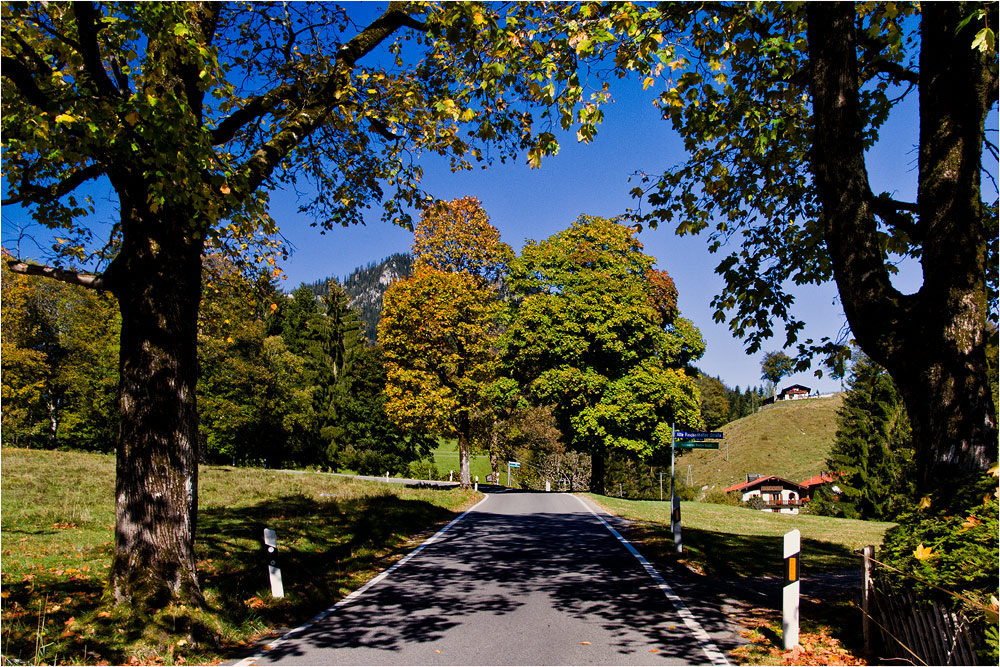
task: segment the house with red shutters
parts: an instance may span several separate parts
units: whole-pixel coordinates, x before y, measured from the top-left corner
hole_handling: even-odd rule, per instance
[[[750,503],[757,506],[763,511],[777,512],[789,514],[797,514],[804,501],[804,486],[774,475],[757,475],[751,474],[747,476],[747,481],[736,484],[725,489],[725,493],[741,493],[741,501]],[[760,501],[752,501],[756,497]]]
[[[780,401],[791,400],[797,400],[811,397],[811,388],[797,384],[785,388],[777,395],[776,400]]]
[[[816,488],[835,482],[835,477],[825,471],[800,483],[796,483],[777,476],[767,475],[747,474],[747,481],[736,484],[725,489],[725,493],[740,493],[742,502],[750,503],[763,511],[798,514],[800,509],[810,498]],[[834,486],[833,491],[839,494],[840,490]],[[752,503],[754,497],[761,499]]]

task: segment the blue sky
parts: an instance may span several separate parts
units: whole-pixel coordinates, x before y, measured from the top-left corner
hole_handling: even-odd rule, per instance
[[[544,159],[540,169],[531,170],[523,161],[455,174],[438,157],[423,158],[426,189],[441,199],[477,196],[506,241],[518,252],[527,239],[542,239],[567,227],[581,214],[612,217],[637,204],[629,194],[629,176],[640,170],[655,175],[685,159],[679,140],[651,103],[658,90],[642,91],[637,82],[619,82],[612,87],[616,102],[605,109],[605,121],[592,145],[577,144],[574,133],[562,135],[559,155]],[[670,228],[644,231],[639,235],[647,253],[657,258],[659,268],[669,271],[678,288],[680,311],[700,329],[706,341],[706,353],[698,365],[706,373],[720,377],[730,386],[760,385],[760,359],[765,351],[780,349],[784,334],[764,344],[764,350],[752,356],[745,355],[743,342],[733,338],[726,325],[713,322],[710,302],[723,286],[714,269],[729,248],[722,248],[722,255],[709,254],[705,237],[676,237]],[[335,229],[324,234],[309,226],[311,218],[299,213],[293,193],[272,193],[272,213],[296,251],[282,266],[287,277],[282,286],[289,292],[299,284],[331,276],[343,278],[355,268],[410,249],[412,233],[379,221],[375,210],[366,226]],[[874,191],[890,191],[897,199],[915,200],[917,117],[913,103],[902,107],[882,131],[880,144],[870,153],[869,166]],[[801,338],[835,337],[846,323],[834,285],[829,284],[796,289],[794,312],[808,324]],[[825,392],[840,389],[840,381],[827,377],[817,379],[809,372],[786,379],[782,384],[800,383]],[[3,246],[13,248],[19,212],[3,210]],[[920,287],[919,265],[904,266],[896,285],[908,292]],[[988,200],[997,195],[988,181],[983,182]],[[996,108],[987,127],[997,129]]]
[[[611,217],[637,205],[628,192],[636,183],[629,183],[629,176],[641,170],[655,175],[684,160],[682,143],[652,104],[655,90],[643,91],[637,82],[624,82],[614,85],[615,103],[606,109],[605,119],[593,144],[577,144],[574,134],[562,136],[559,155],[543,160],[541,169],[530,169],[524,162],[453,174],[445,164],[429,159],[425,183],[430,193],[445,200],[471,195],[480,199],[505,241],[519,251],[527,239],[542,239],[567,227],[581,214]],[[723,284],[714,270],[728,248],[715,255],[708,253],[706,237],[677,237],[671,228],[644,229],[639,237],[647,253],[658,259],[658,268],[668,270],[678,287],[681,313],[697,325],[706,340],[706,353],[698,365],[705,373],[721,377],[729,387],[761,385],[760,361],[764,351],[780,349],[784,339],[783,332],[752,357],[745,354],[743,343],[729,332],[727,325],[713,322],[710,303]],[[412,233],[378,221],[376,212],[367,226],[335,229],[322,235],[297,211],[294,197],[274,196],[272,212],[296,250],[284,266],[287,288],[328,276],[343,278],[358,266],[410,248]],[[873,157],[873,181],[903,199],[915,197],[915,154],[908,153],[916,138],[916,120],[912,112],[894,121],[892,129]],[[833,284],[796,289],[796,312],[808,322],[803,338],[835,337],[846,322]],[[799,383],[824,392],[840,390],[840,382],[826,376],[819,380],[809,372],[790,377],[781,384]],[[898,283],[909,291],[917,288],[920,276],[905,270]]]

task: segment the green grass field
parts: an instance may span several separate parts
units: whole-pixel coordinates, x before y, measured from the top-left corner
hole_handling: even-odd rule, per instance
[[[862,560],[853,552],[867,545],[878,545],[891,523],[861,521],[809,515],[786,515],[707,503],[683,502],[681,506],[684,552],[682,559],[697,571],[714,576],[766,576],[779,574],[782,561],[782,535],[797,528],[802,532],[802,564],[804,571],[818,572],[860,569]],[[614,514],[637,522],[636,531],[640,540],[658,556],[673,558],[673,538],[670,532],[669,503],[658,501],[633,501],[589,494],[591,498]]]
[[[240,646],[275,628],[299,624],[368,580],[415,545],[418,535],[445,521],[482,496],[469,490],[418,488],[353,480],[318,474],[295,474],[257,469],[202,466],[199,487],[199,525],[196,545],[201,585],[210,609],[207,613],[176,606],[150,619],[133,610],[100,607],[109,569],[114,536],[114,457],[84,453],[3,449],[2,456],[2,608],[0,638],[3,656],[27,663],[128,664],[133,658],[143,664],[207,663],[226,658]],[[271,599],[260,539],[265,526],[277,531],[286,598]]]
[[[827,469],[826,461],[833,444],[836,428],[836,413],[842,403],[842,396],[782,402],[724,426],[721,430],[726,434],[718,450],[690,450],[678,457],[676,462],[678,479],[686,479],[690,465],[693,486],[699,489],[704,486],[710,487],[706,491],[721,490],[735,483],[745,481],[748,473],[780,476],[794,482],[801,482]]]
[[[434,461],[441,479],[448,479],[448,471],[454,471],[454,480],[458,481],[459,469],[459,463],[458,444],[457,440],[446,440],[442,439],[437,447],[433,452]],[[470,474],[474,480],[477,474],[481,483],[486,483],[486,478],[491,472],[488,455],[482,454],[472,454],[470,458]]]
[[[421,534],[449,519],[480,497],[473,492],[388,485],[319,474],[211,466],[201,467],[197,551],[201,584],[209,607],[207,612],[176,605],[151,617],[138,610],[101,605],[113,544],[114,459],[110,456],[71,452],[3,449],[2,456],[2,603],[0,638],[3,656],[27,663],[208,663],[227,658],[241,647],[276,628],[298,624],[368,580],[416,544]],[[684,503],[685,561],[695,570],[718,576],[774,575],[780,560],[780,535],[794,527],[803,531],[803,571],[845,570],[859,565],[852,549],[879,542],[888,525],[811,516],[786,516],[702,503]],[[636,534],[651,557],[672,558],[666,502],[594,498],[615,513],[636,520]],[[264,526],[277,530],[286,595],[282,601],[271,599],[261,552],[261,534]],[[484,480],[489,468],[487,456],[473,457],[473,472]],[[437,449],[442,463],[458,455],[449,443]]]

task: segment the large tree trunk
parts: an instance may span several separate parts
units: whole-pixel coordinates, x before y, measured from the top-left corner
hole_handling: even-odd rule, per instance
[[[853,3],[812,3],[807,7],[815,128],[811,161],[823,210],[826,237],[845,313],[861,350],[888,369],[907,402],[921,474],[919,489],[925,493],[987,468],[998,459],[995,407],[989,388],[985,351],[987,214],[981,202],[979,174],[985,116],[991,102],[991,86],[985,58],[970,45],[977,28],[971,24],[956,35],[956,27],[969,8],[954,2],[923,4],[920,85],[920,137],[918,219],[911,235],[922,244],[923,287],[917,294],[903,295],[893,287],[882,254],[864,155],[859,101]]]
[[[608,452],[603,444],[599,444],[594,447],[591,453],[591,475],[589,492],[604,496],[605,490],[606,458]]]
[[[201,290],[202,244],[183,229],[190,218],[180,213],[155,216],[144,210],[140,216],[123,202],[124,236],[122,251],[108,272],[111,286],[119,301],[122,318],[120,362],[120,428],[117,446],[116,537],[108,591],[117,603],[130,603],[137,608],[158,608],[171,600],[199,604],[202,600],[197,577],[194,549],[198,480],[198,426],[195,396],[197,376],[197,319]]]
[[[499,452],[491,448],[489,455],[491,471],[493,475],[494,483],[499,484],[500,474],[500,468],[501,470]]]

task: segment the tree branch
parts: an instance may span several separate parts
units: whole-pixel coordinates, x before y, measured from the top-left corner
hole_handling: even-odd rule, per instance
[[[919,74],[902,66],[898,63],[892,61],[882,60],[875,60],[866,63],[865,68],[875,72],[887,74],[898,81],[904,81],[914,85],[919,85]]]
[[[214,39],[224,5],[222,2],[210,2],[202,4],[199,16],[200,18],[199,23],[206,45],[211,45],[214,41]]]
[[[882,55],[886,50],[886,44],[884,39],[880,39],[870,36],[865,30],[856,30],[856,40],[864,50],[862,63],[865,70],[871,70],[877,73],[887,74],[899,81],[904,81],[914,85],[919,85],[919,74],[893,61],[887,60]]]
[[[106,281],[103,274],[93,274],[34,264],[18,260],[8,260],[8,266],[12,272],[23,275],[44,277],[71,284],[97,290],[107,289]]]
[[[51,73],[52,69],[50,65],[22,38],[20,34],[16,33],[11,35],[12,39],[20,49],[19,55],[28,57],[34,66],[36,71],[40,73],[43,72]]]
[[[325,122],[332,110],[342,103],[336,93],[358,60],[368,54],[397,30],[403,27],[425,30],[427,25],[413,19],[406,13],[404,2],[392,1],[389,5],[386,12],[340,48],[337,54],[334,66],[320,90],[268,141],[250,157],[242,170],[246,177],[245,187],[247,192],[253,191],[267,178],[290,151]]]
[[[213,145],[221,145],[231,140],[239,129],[265,115],[275,108],[281,103],[295,99],[295,85],[285,84],[263,95],[254,97],[246,104],[232,113],[219,124],[211,133]]]
[[[81,1],[75,1],[72,5],[77,21],[77,26],[80,42],[79,46],[85,70],[100,94],[114,98],[119,95],[119,91],[105,69],[101,60],[98,36],[100,29],[97,25],[98,12],[91,2]]]
[[[361,32],[342,46],[337,55],[337,64],[343,63],[349,68],[353,67],[356,62],[369,53],[391,34],[402,27],[408,27],[415,30],[424,31],[428,29],[427,24],[416,20],[407,14],[404,2],[392,1],[389,5],[385,13]]]
[[[19,60],[5,55],[1,60],[3,76],[12,82],[28,102],[42,111],[47,111],[54,101],[38,87],[28,67]]]
[[[25,183],[20,186],[17,193],[1,202],[0,204],[5,205],[29,202],[38,203],[55,200],[67,194],[86,181],[94,179],[104,174],[104,167],[99,164],[91,164],[75,172],[64,180],[46,187]]]
[[[388,141],[397,141],[405,138],[405,135],[395,135],[384,122],[376,118],[368,118],[369,124],[377,133]]]
[[[925,241],[924,234],[920,227],[914,220],[912,214],[918,213],[918,206],[914,203],[894,201],[888,194],[884,193],[876,197],[872,196],[870,202],[873,213],[887,224],[903,232],[913,240],[919,242]]]

